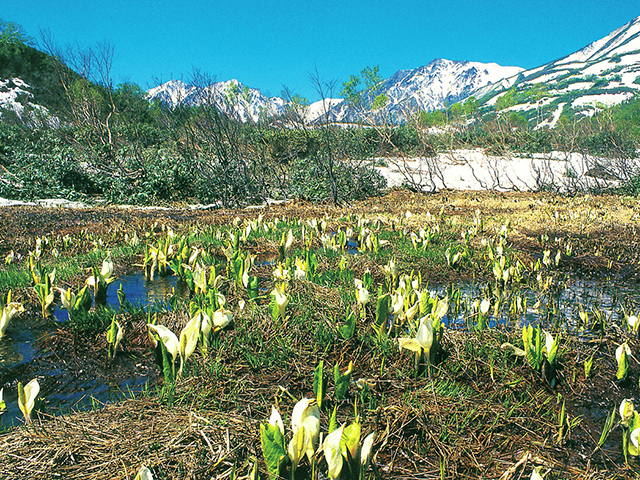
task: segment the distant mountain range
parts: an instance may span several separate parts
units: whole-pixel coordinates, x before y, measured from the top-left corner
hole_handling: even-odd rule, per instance
[[[640,16],[605,37],[570,55],[533,69],[528,70],[518,67],[506,67],[495,64],[437,59],[424,66],[409,70],[400,70],[384,82],[379,92],[387,95],[389,103],[378,113],[400,123],[412,112],[422,110],[431,111],[444,108],[473,96],[483,106],[520,113],[530,120],[535,117],[539,126],[553,126],[563,111],[570,110],[579,114],[590,115],[601,105],[611,106],[627,100],[640,90]],[[228,109],[230,104],[221,101],[230,84],[241,90],[246,88],[236,80],[216,83],[203,89],[174,80],[149,91],[149,98],[158,98],[170,105],[181,103],[193,105],[214,99],[219,108]],[[310,124],[326,113],[330,121],[351,122],[361,119],[362,113],[352,109],[341,99],[328,99],[323,103],[318,101],[307,108],[306,119]],[[264,97],[257,89],[249,88],[250,101],[234,107],[242,119],[250,117],[256,122],[261,114],[276,115],[284,110],[285,100],[278,97]]]
[[[260,90],[246,87],[234,79],[229,81],[218,82],[202,87],[187,84],[179,80],[172,80],[148,91],[149,99],[158,99],[169,106],[186,105],[192,106],[203,104],[212,103],[227,113],[235,113],[243,121],[251,120],[256,121],[263,115],[271,116],[282,113],[285,102],[281,97],[266,97],[261,94]]]
[[[563,112],[591,116],[599,107],[619,104],[640,92],[640,16],[610,34],[567,56],[530,70],[514,66],[501,66],[497,64],[437,59],[424,66],[407,70],[400,70],[384,81],[378,93],[384,93],[388,99],[388,104],[377,113],[387,119],[402,123],[412,112],[443,109],[474,96],[480,107],[515,113],[540,126],[554,126]],[[172,80],[147,91],[149,99],[157,99],[169,106],[210,103],[244,121],[254,121],[283,114],[287,103],[282,97],[265,97],[257,88],[248,88],[236,80],[232,80],[197,86],[178,80]],[[10,110],[22,117],[28,114],[30,118],[56,109],[48,95],[50,88],[43,88],[41,79],[54,76],[46,71],[46,54],[24,46],[31,63],[10,66],[11,57],[2,59],[5,65],[0,64],[0,109]],[[335,122],[352,122],[373,117],[370,112],[355,111],[341,98],[329,98],[307,106],[301,117],[311,125],[320,118]]]
[[[408,112],[419,110],[430,111],[443,108],[467,97],[479,88],[499,81],[524,70],[519,67],[504,67],[493,63],[487,64],[476,62],[436,59],[427,65],[410,70],[400,70],[384,82],[379,92],[386,94],[389,100],[388,104],[380,113],[397,120],[402,120]],[[234,106],[240,117],[246,119],[249,115],[256,122],[263,112],[273,116],[283,112],[285,100],[278,97],[264,97],[257,89],[245,87],[236,80],[214,83],[203,88],[187,84],[181,81],[173,80],[148,91],[150,99],[160,99],[163,103],[173,106],[180,104],[193,105],[212,102],[227,112],[231,104],[226,100],[230,91],[240,92],[249,91],[248,102],[237,102]],[[324,103],[316,101],[307,108],[306,121],[311,122],[328,112],[331,121],[346,122],[358,120],[360,114],[349,107],[343,99],[326,99]]]

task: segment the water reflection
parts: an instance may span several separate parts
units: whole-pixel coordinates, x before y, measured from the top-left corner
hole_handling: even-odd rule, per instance
[[[29,325],[24,320],[16,319],[10,325],[5,336],[0,339],[0,372],[6,369],[21,363],[30,361],[35,354],[35,348],[34,343],[36,335],[33,326]]]
[[[41,362],[48,352],[38,352],[37,345],[40,339],[52,334],[56,328],[51,322],[45,322],[40,318],[21,315],[10,324],[4,337],[0,339],[0,388],[4,388],[4,397],[7,409],[0,417],[0,425],[5,426],[18,425],[22,416],[17,405],[17,383],[19,379],[23,384],[35,377],[46,378],[50,389],[58,387],[56,392],[49,392],[46,396],[47,406],[52,414],[73,409],[90,407],[97,403],[111,401],[122,396],[123,392],[140,392],[150,378],[150,371],[140,363],[133,370],[133,374],[125,379],[113,380],[119,376],[114,372],[114,378],[96,377],[85,372],[70,372],[66,362],[55,362],[53,368],[50,361]],[[175,276],[157,277],[152,281],[147,281],[142,273],[133,273],[119,278],[108,287],[107,304],[115,310],[120,308],[117,291],[120,287],[125,293],[127,302],[142,307],[147,307],[159,304],[167,305],[168,300],[174,295],[186,299],[189,294],[189,289],[185,282],[181,281]],[[57,321],[68,322],[68,313],[58,306],[54,312],[54,317]],[[119,362],[135,362],[135,359],[120,358]]]
[[[109,287],[107,293],[107,305],[117,311],[120,307],[117,291],[121,288],[125,294],[127,302],[133,305],[145,307],[159,304],[167,304],[168,300],[174,295],[180,298],[187,298],[189,294],[189,289],[186,283],[180,280],[175,276],[156,276],[153,281],[148,281],[142,273],[133,273],[117,278]],[[68,321],[68,313],[59,306],[54,311],[55,320],[62,321]]]
[[[575,277],[568,280],[566,286],[555,295],[543,294],[539,291],[524,287],[517,292],[527,301],[527,309],[520,318],[518,326],[542,324],[546,328],[552,328],[551,323],[569,331],[578,333],[584,331],[584,326],[579,325],[578,305],[582,305],[585,311],[589,311],[593,308],[599,310],[606,318],[619,323],[624,319],[621,302],[626,298],[637,297],[640,293],[640,285],[603,280],[584,279]],[[450,310],[443,320],[447,327],[465,329],[473,314],[468,308],[475,299],[483,299],[487,284],[468,282],[461,282],[454,286],[461,294],[461,311],[456,314],[450,306]],[[496,317],[491,310],[487,319],[487,326],[493,328],[500,325],[509,325],[509,319],[505,311],[509,305],[503,304],[501,312]],[[451,287],[443,284],[430,285],[430,290],[441,297],[446,296]],[[555,311],[547,310],[548,305],[555,307]],[[541,301],[540,307],[536,308],[537,301]]]

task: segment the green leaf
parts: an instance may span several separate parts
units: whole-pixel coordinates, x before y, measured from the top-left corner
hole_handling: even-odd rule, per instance
[[[420,297],[420,306],[419,313],[420,317],[422,317],[429,313],[431,310],[430,299],[430,295],[429,293],[426,289],[421,292]]]
[[[248,287],[248,293],[249,299],[254,300],[259,296],[259,288],[258,277],[256,276],[249,276]]]
[[[315,276],[318,266],[318,262],[316,254],[311,252],[307,251],[306,255],[307,271],[307,276],[311,279]]]
[[[275,294],[272,292],[270,295],[269,311],[274,322],[277,323],[279,315],[279,310],[276,299]]]
[[[19,405],[25,405],[26,403],[26,397],[24,389],[24,387],[20,381],[18,384],[18,397]]]
[[[547,358],[550,364],[554,364],[558,351],[560,341],[561,337],[560,334],[557,334],[552,345],[551,350],[551,351],[547,353]]]
[[[281,464],[283,459],[287,456],[284,437],[278,426],[267,424],[260,424],[262,450],[270,480],[275,480],[279,478]]]
[[[123,307],[126,301],[126,295],[123,289],[122,283],[117,291],[117,295],[119,302],[120,307]]]
[[[373,278],[371,272],[367,271],[368,272],[365,272],[362,279],[364,288],[369,289],[371,286],[373,282]]]
[[[164,345],[163,341],[158,341],[158,345],[160,346],[162,352],[163,370],[164,379],[166,384],[172,384],[174,381],[174,377],[173,373],[174,371],[173,358]]]
[[[616,376],[617,380],[622,380],[626,378],[628,373],[629,365],[629,360],[627,356],[626,351],[623,350],[618,363],[618,368]]]
[[[346,457],[348,458],[351,470],[357,470],[358,465],[354,464],[354,461],[359,462],[358,454],[361,431],[360,423],[357,418],[353,423],[344,428],[341,440],[341,444],[347,449],[347,453]]]
[[[238,286],[242,285],[242,276],[244,272],[244,260],[240,254],[232,263],[233,275],[235,282]]]
[[[329,421],[328,433],[330,434],[336,430],[337,430],[338,426],[337,419],[337,404],[334,408]]]
[[[84,286],[78,293],[75,304],[73,308],[73,313],[85,313],[89,311],[92,305],[93,301],[88,286]]]
[[[324,375],[323,368],[323,361],[321,360],[316,368],[314,372],[313,389],[317,404],[321,410],[323,402],[324,396],[326,391],[327,381]]]
[[[385,331],[386,324],[389,317],[389,314],[391,298],[389,293],[385,293],[384,295],[381,295],[381,290],[379,290],[379,294],[377,302],[376,311],[376,326],[381,332]]]
[[[386,106],[389,102],[389,98],[386,94],[382,93],[375,97],[372,103],[371,108],[373,111],[378,110]]]
[[[615,420],[617,411],[615,406],[611,413],[607,419],[599,440],[598,442],[598,446],[602,446],[606,441],[614,425]]]
[[[341,337],[345,340],[349,339],[354,335],[355,331],[356,321],[355,322],[356,317],[352,310],[347,307],[347,317],[345,320],[344,324],[339,327],[338,331]]]
[[[353,369],[353,364],[351,361],[347,370],[344,375],[340,373],[339,364],[336,364],[334,368],[335,395],[338,400],[342,400],[345,398],[349,388],[351,376]]]
[[[117,336],[118,329],[116,324],[115,315],[114,316],[110,326],[107,332],[108,352],[108,356],[111,357],[115,355],[114,348]]]

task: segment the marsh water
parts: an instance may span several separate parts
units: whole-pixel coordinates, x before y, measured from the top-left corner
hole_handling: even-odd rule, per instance
[[[56,392],[44,395],[46,411],[53,414],[80,408],[86,408],[137,393],[144,389],[150,379],[156,379],[149,367],[133,358],[125,358],[127,376],[120,375],[123,370],[115,369],[108,375],[93,375],[85,371],[71,371],[71,366],[61,357],[56,359],[56,352],[46,351],[39,347],[58,330],[59,325],[68,322],[68,313],[58,306],[54,312],[55,322],[47,322],[38,317],[19,318],[10,324],[5,337],[0,339],[0,388],[4,388],[4,398],[6,402],[6,411],[0,417],[0,425],[7,427],[20,421],[22,415],[17,405],[17,384],[19,380],[25,384],[33,378],[46,379],[49,383],[53,378],[58,388]],[[156,276],[153,281],[147,281],[142,273],[134,272],[119,278],[108,288],[107,305],[117,311],[120,307],[117,291],[122,288],[129,304],[146,308],[169,308],[168,299],[175,295],[181,298],[188,293],[188,287],[174,276]]]
[[[119,366],[110,370],[108,374],[96,375],[86,371],[74,371],[63,358],[57,359],[55,352],[44,352],[38,348],[48,336],[52,336],[59,325],[68,321],[68,312],[59,308],[54,313],[55,323],[31,319],[20,319],[11,324],[5,337],[0,340],[0,373],[7,409],[0,419],[1,425],[5,427],[17,424],[22,421],[22,415],[17,406],[17,381],[25,383],[34,378],[46,379],[49,391],[43,396],[46,412],[54,414],[97,406],[141,391],[158,378],[154,367],[140,360],[126,355],[118,357]],[[618,319],[624,298],[640,294],[640,284],[634,283],[583,279],[569,276],[547,303],[555,304],[555,310],[551,316],[547,308],[536,308],[536,302],[541,299],[541,294],[525,288],[520,293],[527,301],[527,309],[518,323],[548,323],[553,316],[553,323],[560,322],[560,328],[582,335],[586,332],[577,323],[577,305],[582,304],[585,309],[598,308],[606,318]],[[168,300],[173,294],[183,298],[188,295],[188,287],[177,280],[175,276],[159,276],[148,282],[141,273],[132,273],[118,279],[108,289],[107,304],[116,310],[120,308],[117,290],[123,288],[127,302],[145,308],[169,308]],[[487,283],[462,282],[452,286],[431,284],[430,290],[443,297],[453,289],[459,291],[461,303],[467,306],[456,313],[450,313],[444,320],[448,328],[467,329],[473,322],[468,306],[476,299],[482,299]],[[488,327],[512,328],[520,325],[512,325],[506,315],[489,316]],[[272,258],[259,259],[266,264],[271,264]],[[58,388],[51,392],[52,379]],[[46,361],[37,361],[44,355],[48,356]]]

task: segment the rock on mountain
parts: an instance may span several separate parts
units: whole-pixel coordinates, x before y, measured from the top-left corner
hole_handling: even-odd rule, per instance
[[[522,113],[531,116],[535,111],[535,116],[541,118],[541,125],[553,126],[564,109],[591,116],[602,105],[610,106],[623,102],[640,91],[640,16],[605,37],[590,44],[576,52],[539,67],[521,72],[492,85],[482,88],[475,93],[476,98],[483,98],[483,103]]]
[[[400,122],[406,120],[412,113],[422,110],[431,111],[444,108],[469,96],[479,88],[498,82],[506,77],[512,76],[524,70],[520,67],[506,67],[493,63],[484,63],[465,61],[453,61],[445,59],[436,59],[426,65],[410,70],[400,70],[384,82],[377,94],[385,94],[388,98],[388,104],[376,113],[375,117]],[[331,120],[341,122],[352,122],[360,120],[372,120],[371,112],[359,112],[352,109],[342,102],[331,109]]]
[[[278,97],[264,97],[259,90],[247,87],[234,79],[229,81],[217,82],[203,87],[187,84],[179,80],[172,80],[148,91],[149,100],[157,99],[168,106],[187,105],[192,106],[206,104],[215,104],[220,110],[233,115],[242,121],[252,121],[257,122],[260,118],[273,116],[282,113],[284,106],[284,100]]]
[[[412,111],[421,110],[431,111],[444,108],[469,96],[477,89],[497,82],[506,77],[512,76],[522,71],[522,67],[506,67],[493,63],[486,64],[477,62],[436,59],[427,65],[411,70],[400,70],[385,82],[382,90],[389,98],[390,102],[386,108],[400,116],[406,110]]]

